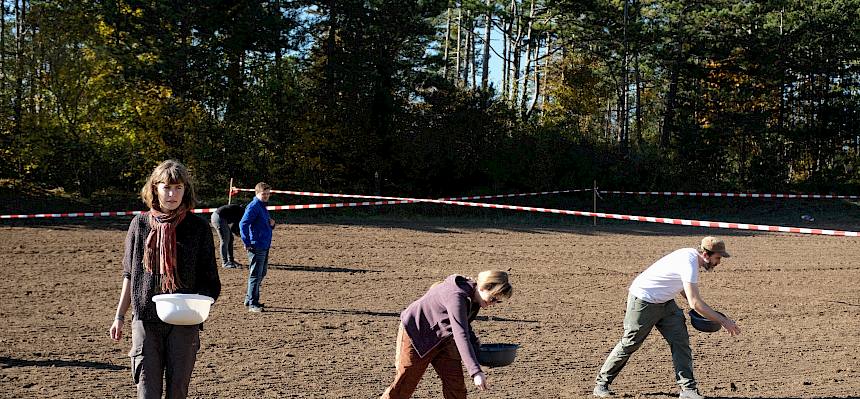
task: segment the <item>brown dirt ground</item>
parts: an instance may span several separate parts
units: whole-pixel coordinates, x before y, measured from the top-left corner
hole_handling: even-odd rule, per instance
[[[222,270],[223,293],[207,322],[189,396],[204,398],[376,398],[390,382],[398,313],[435,281],[453,273],[472,274],[485,269],[510,269],[516,293],[510,301],[482,313],[473,326],[483,342],[514,342],[522,345],[514,365],[486,370],[494,390],[479,394],[470,384],[470,397],[517,398],[588,397],[596,371],[620,335],[627,286],[639,271],[672,249],[694,245],[703,234],[723,235],[734,256],[701,280],[704,299],[740,323],[742,336],[698,333],[690,328],[697,375],[702,392],[716,398],[850,398],[860,394],[860,316],[860,289],[856,283],[860,266],[853,262],[860,249],[860,239],[702,229],[630,223],[593,227],[584,225],[543,227],[533,224],[414,221],[406,222],[291,224],[278,226],[271,255],[271,269],[261,292],[268,312],[250,315],[242,306],[247,270]],[[134,396],[128,360],[129,336],[115,344],[107,334],[119,294],[122,248],[127,218],[109,222],[0,223],[0,316],[0,398],[124,398]],[[655,331],[612,386],[622,397],[659,399],[676,396],[669,350]],[[439,381],[431,369],[413,398],[441,398]]]

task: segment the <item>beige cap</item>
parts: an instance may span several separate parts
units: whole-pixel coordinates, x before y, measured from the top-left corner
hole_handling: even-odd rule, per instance
[[[707,236],[702,239],[700,246],[700,250],[706,250],[712,252],[719,253],[722,257],[726,257],[726,258],[731,256],[726,250],[725,243],[721,240],[715,237],[711,236]]]

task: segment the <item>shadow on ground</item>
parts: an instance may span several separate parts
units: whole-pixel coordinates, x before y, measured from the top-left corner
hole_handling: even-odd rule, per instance
[[[359,273],[378,273],[381,271],[373,270],[346,268],[331,266],[330,267],[324,266],[309,266],[297,265],[275,264],[269,264],[267,267],[271,269],[293,271],[314,272],[337,273],[348,273],[352,274]]]
[[[126,370],[130,368],[126,366],[118,366],[113,364],[100,362],[72,360],[53,359],[47,360],[35,360],[15,359],[8,357],[0,357],[0,364],[2,364],[2,368],[21,367],[68,367],[109,370]]]

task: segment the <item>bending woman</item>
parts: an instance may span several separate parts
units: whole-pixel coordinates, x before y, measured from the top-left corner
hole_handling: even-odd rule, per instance
[[[475,319],[480,309],[489,307],[511,297],[512,289],[507,273],[502,271],[484,271],[479,274],[476,280],[458,275],[451,275],[442,282],[434,284],[423,296],[408,306],[400,315],[401,322],[397,338],[396,363],[396,375],[394,381],[382,395],[380,399],[405,399],[411,397],[428,366],[432,365],[442,381],[444,399],[464,399],[467,391],[461,366],[461,360],[478,390],[489,389],[486,377],[479,365],[477,355],[480,345],[471,327],[471,321]]]
[[[117,341],[122,337],[125,314],[131,306],[133,319],[131,323],[132,345],[130,352],[133,380],[137,387],[138,398],[159,399],[162,395],[162,384],[166,378],[166,398],[185,398],[200,345],[199,335],[202,325],[187,326],[166,324],[159,319],[152,296],[163,293],[189,293],[206,295],[216,299],[220,295],[221,285],[215,260],[213,238],[208,222],[190,212],[196,204],[195,194],[187,169],[179,161],[167,160],[156,167],[141,190],[141,197],[150,210],[132,218],[125,242],[122,288],[115,318],[110,330],[110,337]]]

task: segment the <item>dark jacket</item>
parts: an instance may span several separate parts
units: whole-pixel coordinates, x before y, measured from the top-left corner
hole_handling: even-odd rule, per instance
[[[239,227],[239,223],[244,214],[245,207],[243,205],[235,204],[229,204],[218,207],[215,211],[223,222],[229,225],[230,230],[234,235],[239,236],[240,234]]]
[[[242,241],[246,247],[253,247],[257,249],[267,249],[271,247],[272,233],[272,228],[270,224],[270,217],[266,207],[266,203],[255,197],[247,206],[240,222],[240,232]]]
[[[216,299],[220,296],[221,286],[216,263],[213,238],[209,224],[200,217],[189,212],[176,228],[177,252],[177,265],[176,276],[180,287],[176,293],[189,293],[206,295]],[[152,297],[160,293],[160,286],[152,274],[146,272],[143,263],[145,241],[151,229],[149,225],[149,212],[135,216],[130,224],[125,243],[125,250],[123,260],[123,276],[130,279],[132,312],[134,319],[145,321],[159,321]]]
[[[417,353],[422,357],[446,339],[452,337],[468,373],[471,377],[481,371],[477,356],[477,352],[480,346],[479,342],[472,330],[470,324],[477,315],[480,308],[479,304],[473,302],[472,298],[476,289],[476,282],[459,275],[451,275],[441,283],[429,289],[426,294],[411,304],[401,313],[400,318],[405,330],[409,336]]]

